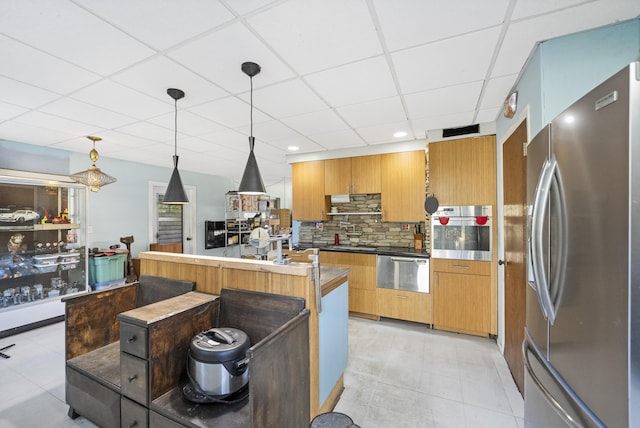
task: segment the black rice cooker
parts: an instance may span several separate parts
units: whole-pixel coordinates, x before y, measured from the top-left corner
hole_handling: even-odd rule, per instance
[[[246,354],[250,346],[250,341],[246,333],[241,330],[233,328],[213,328],[195,335],[190,344],[188,360],[188,369],[190,381],[194,384],[195,389],[201,394],[220,399],[230,396],[245,386],[249,380],[249,360]]]

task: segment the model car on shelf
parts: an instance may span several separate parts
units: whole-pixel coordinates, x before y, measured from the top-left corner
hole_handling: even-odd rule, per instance
[[[41,217],[38,213],[32,210],[18,210],[8,213],[0,213],[0,222],[11,223],[22,223],[30,221],[36,221]]]

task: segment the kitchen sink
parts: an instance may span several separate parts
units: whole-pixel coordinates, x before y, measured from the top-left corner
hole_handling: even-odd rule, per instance
[[[329,246],[330,249],[342,250],[351,251],[374,251],[378,249],[376,247],[362,246],[340,245],[332,245],[334,246]]]

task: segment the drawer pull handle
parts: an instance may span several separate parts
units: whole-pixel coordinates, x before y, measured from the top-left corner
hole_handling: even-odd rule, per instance
[[[407,296],[397,295],[394,297],[401,299],[407,299]]]
[[[453,265],[453,268],[464,269],[468,269],[471,267],[467,265]]]
[[[136,379],[138,378],[137,374],[129,377],[128,376],[128,381],[131,383],[132,382]]]
[[[137,426],[138,425],[137,421],[134,421],[129,424],[129,428],[132,428]]]
[[[129,343],[133,342],[137,340],[137,337],[134,335],[127,339],[128,344]]]

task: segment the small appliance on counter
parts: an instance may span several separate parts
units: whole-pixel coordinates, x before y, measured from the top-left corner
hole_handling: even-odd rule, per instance
[[[187,371],[189,378],[189,383],[183,387],[183,394],[187,400],[198,403],[236,403],[248,397],[249,359],[246,354],[250,346],[249,336],[241,330],[233,328],[213,328],[197,334],[191,341],[188,353]]]

